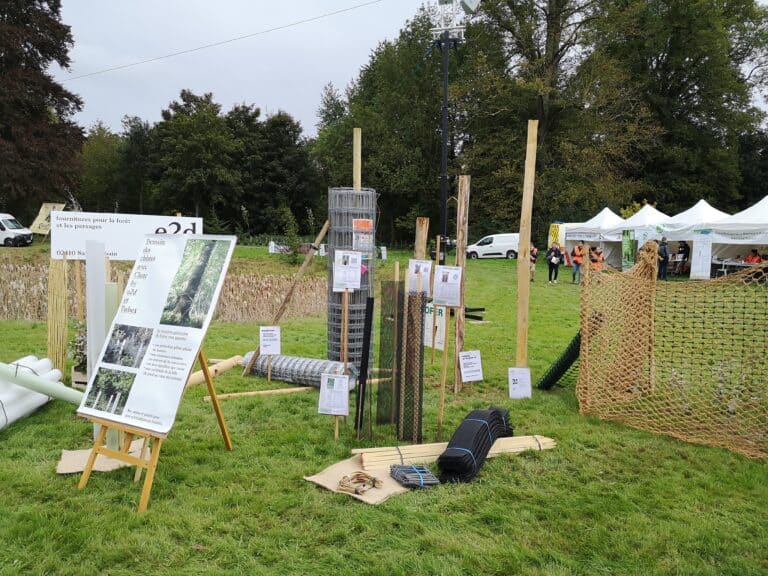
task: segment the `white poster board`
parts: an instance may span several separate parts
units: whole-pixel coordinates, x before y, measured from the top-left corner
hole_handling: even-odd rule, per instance
[[[453,266],[445,266],[437,265],[435,269],[433,292],[433,303],[438,306],[461,307],[461,290],[462,268]]]
[[[532,392],[530,370],[529,368],[508,368],[509,397],[512,399],[516,399],[531,398]]]
[[[375,248],[374,237],[374,224],[372,219],[352,219],[352,232],[353,230],[352,246],[353,250],[362,252],[368,254],[373,253]]]
[[[318,406],[318,413],[322,414],[338,416],[347,416],[349,413],[349,377],[346,375],[322,374]]]
[[[447,331],[447,308],[439,306],[437,307],[430,303],[425,306],[424,335],[424,343],[425,347],[433,347],[441,351],[445,350],[445,342]],[[436,311],[437,315],[434,323],[435,331],[433,344],[433,315]]]
[[[711,234],[707,231],[695,231],[693,240],[693,244],[690,265],[690,279],[709,279],[711,274],[712,246]]]
[[[166,435],[171,428],[190,373],[213,315],[236,241],[235,236],[197,236],[181,234],[147,236],[133,269],[120,305],[77,413],[96,417]]]
[[[483,371],[482,367],[481,354],[479,350],[475,350],[471,351],[463,351],[459,353],[459,358],[461,377],[463,383],[482,381],[483,379]]]
[[[35,234],[46,235],[50,232],[51,226],[51,211],[63,211],[65,207],[65,203],[43,203],[37,216],[30,227],[30,231]]]
[[[105,244],[107,257],[112,260],[132,260],[136,258],[147,234],[189,235],[203,233],[203,218],[105,213],[70,212],[51,211],[51,259],[85,260],[85,241],[90,240]]]
[[[260,355],[277,355],[281,354],[281,330],[280,326],[260,326]]]
[[[383,260],[387,260],[387,247],[383,246],[380,247],[381,259]]]
[[[432,294],[430,289],[432,260],[419,260],[409,259],[408,276],[408,294],[414,294],[419,292],[419,286],[421,287],[420,292],[426,293],[428,297]]]
[[[356,251],[336,250],[334,255],[333,280],[333,292],[343,292],[346,290],[355,290],[360,288],[361,282],[361,276],[362,254]]]

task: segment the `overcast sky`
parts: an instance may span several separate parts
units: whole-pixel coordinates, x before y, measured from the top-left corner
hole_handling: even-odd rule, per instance
[[[87,129],[99,119],[116,132],[120,132],[123,115],[138,116],[151,122],[159,120],[161,111],[186,88],[200,94],[210,91],[226,113],[234,104],[245,102],[257,105],[265,116],[283,109],[300,122],[306,135],[315,135],[316,114],[322,88],[329,81],[342,90],[354,79],[380,41],[396,39],[400,30],[417,12],[423,0],[383,0],[342,13],[203,50],[137,66],[79,79],[75,77],[282,26],[367,3],[372,0],[163,0],[63,0],[62,21],[73,29],[74,46],[70,53],[72,63],[69,71],[55,70],[55,77],[84,100],[84,109],[75,119]]]

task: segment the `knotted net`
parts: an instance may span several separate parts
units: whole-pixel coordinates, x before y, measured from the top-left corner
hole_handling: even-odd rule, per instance
[[[719,279],[699,282],[656,282],[657,244],[649,241],[641,250],[637,265],[626,273],[606,271],[586,273],[581,298],[581,332],[580,365],[577,392],[581,413],[672,436],[686,441],[724,447],[751,457],[765,458],[768,454],[768,265],[757,266]]]

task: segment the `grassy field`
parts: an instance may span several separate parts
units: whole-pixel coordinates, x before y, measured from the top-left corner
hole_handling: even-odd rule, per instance
[[[94,476],[84,493],[76,490],[77,476],[57,476],[53,471],[62,449],[88,448],[91,426],[75,416],[71,405],[56,401],[0,433],[0,542],[0,574],[318,574],[351,575],[492,574],[507,575],[634,574],[747,575],[768,574],[768,465],[721,450],[689,444],[580,416],[572,387],[567,386],[520,402],[506,399],[506,368],[514,362],[516,277],[514,261],[472,261],[468,263],[467,306],[485,306],[487,323],[467,325],[466,348],[482,350],[486,379],[472,395],[449,396],[445,427],[450,433],[470,409],[495,404],[510,407],[517,434],[540,434],[557,439],[556,450],[488,460],[475,482],[400,495],[375,508],[321,489],[301,479],[349,455],[357,443],[350,427],[334,443],[331,418],[316,415],[317,394],[227,400],[223,405],[236,449],[226,453],[209,403],[203,403],[204,386],[188,391],[162,454],[148,513],[134,513],[139,491],[128,469]],[[532,285],[530,363],[535,381],[578,331],[578,290],[566,269],[559,285],[547,285],[545,267]],[[45,351],[46,329],[42,323],[1,322],[0,361]],[[325,319],[308,318],[283,325],[283,353],[321,357],[325,354]],[[253,325],[214,323],[205,345],[208,357],[226,357],[252,349],[259,330]],[[440,354],[433,367],[426,356],[425,440],[435,439]],[[221,393],[268,387],[265,380],[242,377],[234,370],[216,382]],[[246,247],[236,266],[259,268],[265,256]],[[392,445],[395,440],[379,430],[365,445]],[[378,279],[391,275],[392,261],[377,269]],[[280,260],[279,266],[291,270],[290,260]]]

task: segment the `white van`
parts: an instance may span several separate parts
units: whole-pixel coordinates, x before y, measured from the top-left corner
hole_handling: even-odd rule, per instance
[[[32,244],[32,233],[29,229],[24,227],[17,221],[13,215],[5,213],[0,213],[0,243],[5,246],[27,246]]]
[[[483,258],[506,258],[513,259],[517,258],[519,250],[519,233],[507,233],[505,234],[497,234],[486,236],[474,244],[467,246],[466,252],[468,258],[472,259]]]

